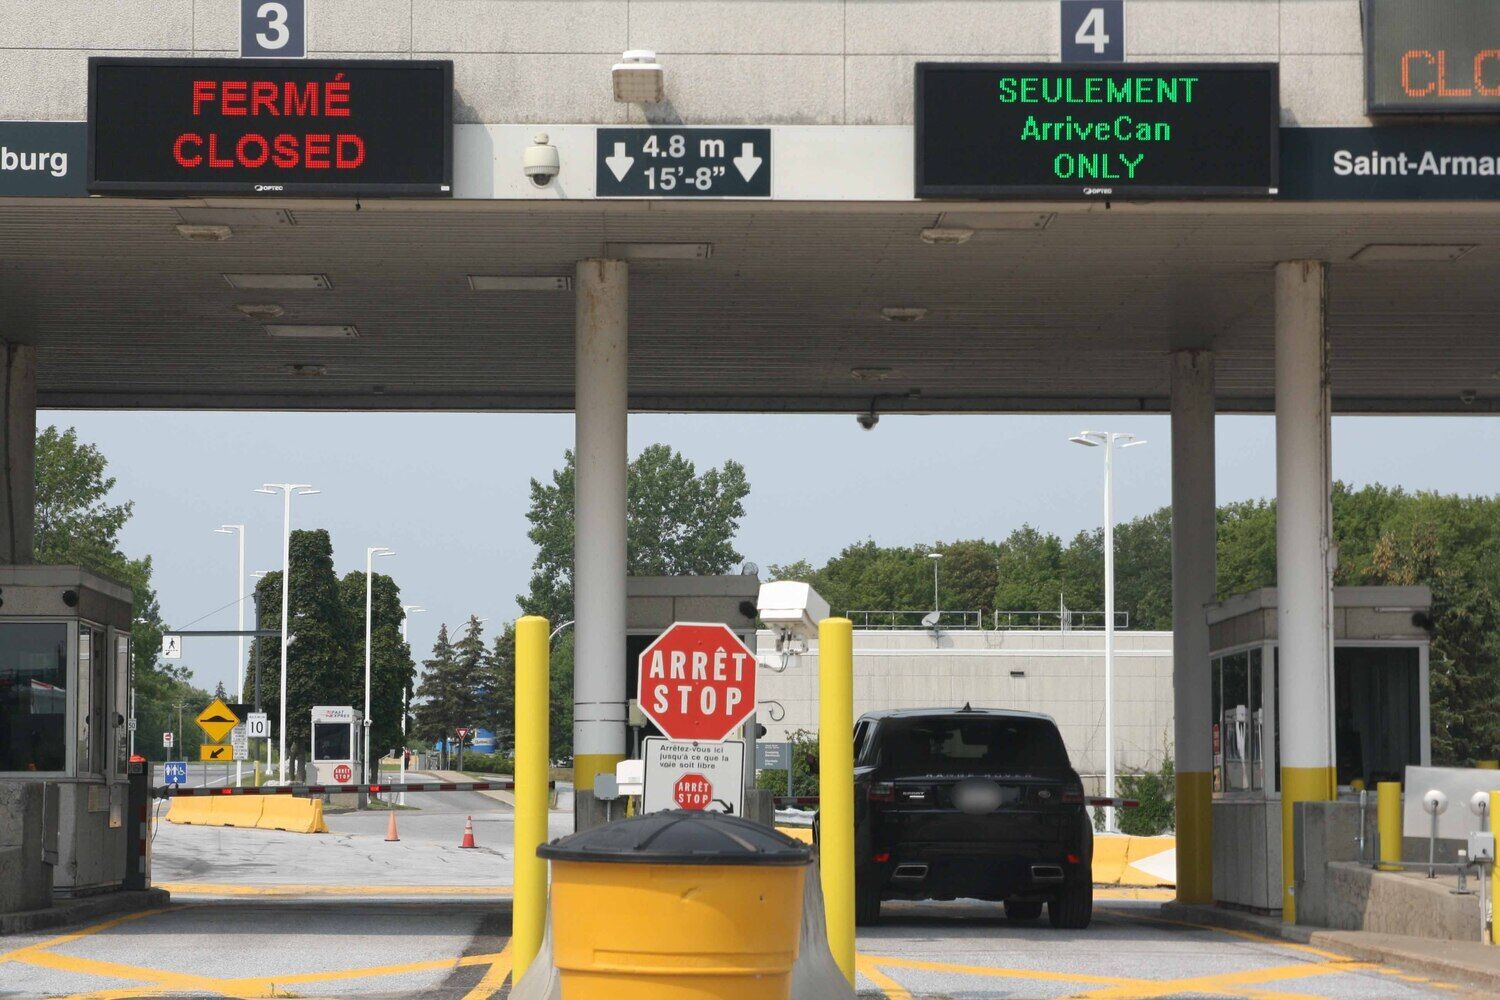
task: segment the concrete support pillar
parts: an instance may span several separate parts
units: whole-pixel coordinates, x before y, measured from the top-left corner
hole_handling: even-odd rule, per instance
[[[1283,920],[1295,923],[1293,817],[1296,802],[1332,799],[1336,790],[1332,738],[1332,573],[1334,558],[1331,509],[1330,400],[1326,330],[1325,264],[1315,260],[1278,263],[1275,273],[1275,397],[1277,488],[1277,565],[1280,684],[1277,725],[1280,737],[1282,816]]]
[[[1209,636],[1204,607],[1216,598],[1216,515],[1214,354],[1206,350],[1184,350],[1173,353],[1171,389],[1173,624],[1173,666],[1177,866],[1177,901],[1199,905],[1213,902],[1212,841],[1212,717]]]
[[[35,353],[33,346],[0,342],[0,451],[0,565],[31,564],[34,552],[35,494],[36,378]]]
[[[574,697],[574,766],[576,790],[592,791],[596,773],[611,772],[626,751],[626,491],[628,387],[628,265],[623,261],[590,259],[576,265],[576,395],[574,608],[575,612]]]

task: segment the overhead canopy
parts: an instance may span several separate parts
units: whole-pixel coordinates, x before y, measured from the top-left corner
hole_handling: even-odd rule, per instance
[[[1339,412],[1492,412],[1500,399],[1500,283],[1496,279],[1500,210],[1494,205],[1232,204],[1064,205],[555,202],[214,203],[97,200],[0,204],[0,336],[38,345],[39,402],[47,407],[529,410],[572,409],[573,297],[569,291],[473,292],[468,275],[572,275],[574,262],[634,241],[711,243],[707,260],[637,261],[630,272],[631,402],[636,410],[849,412],[877,404],[882,411],[1162,411],[1168,406],[1170,349],[1212,346],[1218,353],[1219,407],[1227,411],[1267,411],[1273,406],[1272,267],[1280,259],[1317,258],[1331,262],[1329,306],[1334,402]],[[278,323],[354,325],[357,339],[332,341],[273,339],[237,305],[280,305]],[[1454,262],[1351,260],[1372,243],[1475,246]],[[240,271],[326,274],[328,290],[239,290],[223,277]],[[966,244],[934,247],[918,235],[939,221],[978,230]],[[181,223],[229,225],[224,242],[190,241],[175,229]],[[902,323],[881,318],[885,306],[926,309],[924,319]]]

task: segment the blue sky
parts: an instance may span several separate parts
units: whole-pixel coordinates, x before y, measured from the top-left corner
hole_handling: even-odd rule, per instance
[[[247,572],[280,567],[281,501],[251,491],[266,481],[311,482],[322,494],[294,501],[293,525],[331,530],[338,573],[363,568],[365,546],[388,545],[398,554],[379,563],[403,588],[403,600],[430,609],[412,618],[411,641],[419,661],[429,651],[438,626],[478,614],[496,624],[515,614],[514,595],[526,588],[534,550],[525,535],[529,479],[547,477],[572,441],[571,415],[72,412],[46,411],[38,422],[72,426],[103,450],[118,481],[116,497],[136,501],[135,516],[123,533],[127,553],[153,555],[164,617],[176,627],[234,628],[234,608],[208,614],[235,600],[235,540],[212,532],[222,522],[247,524]],[[1070,445],[1066,438],[1083,429],[1130,431],[1149,442],[1117,456],[1116,507],[1121,520],[1151,511],[1170,500],[1168,419],[1142,416],[884,416],[875,431],[861,431],[851,415],[640,415],[631,418],[630,452],[659,441],[673,445],[702,468],[732,458],[745,464],[752,489],[737,547],[763,567],[804,557],[820,562],[849,543],[870,537],[883,544],[1003,536],[1024,522],[1066,536],[1101,521],[1101,452]],[[1466,493],[1500,493],[1500,420],[1478,417],[1348,418],[1334,422],[1334,474],[1347,481]],[[1218,421],[1218,488],[1221,501],[1274,494],[1274,440],[1272,418],[1241,416]],[[234,640],[200,639],[188,644],[184,659],[205,688],[234,676]]]

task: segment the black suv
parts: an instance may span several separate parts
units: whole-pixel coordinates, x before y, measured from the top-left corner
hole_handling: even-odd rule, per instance
[[[1051,926],[1081,930],[1091,923],[1093,830],[1087,815],[1082,786],[1053,719],[1041,714],[966,707],[959,709],[924,709],[870,713],[861,717],[855,726],[856,920],[863,925],[878,921],[882,899],[937,899],[972,898],[1001,901],[1010,920],[1035,920],[1046,902]]]

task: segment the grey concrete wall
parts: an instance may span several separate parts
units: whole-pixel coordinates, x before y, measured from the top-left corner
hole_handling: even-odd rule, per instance
[[[0,781],[0,913],[14,913],[41,909],[51,905],[53,866],[43,863],[43,783],[36,781]]]
[[[904,124],[912,120],[912,65],[919,60],[1057,60],[1059,52],[1058,0],[316,0],[309,4],[308,55],[453,59],[460,122],[611,123],[642,119],[640,108],[613,102],[608,69],[627,48],[655,48],[667,71],[668,102],[653,113],[662,120],[701,123]],[[1305,126],[1364,123],[1359,0],[1133,0],[1127,5],[1126,54],[1131,60],[1255,60],[1281,63],[1284,121]],[[237,55],[238,0],[11,0],[0,6],[0,120],[83,119],[86,112],[85,58],[89,55]]]
[[[1477,893],[1461,896],[1452,894],[1450,881],[1445,879],[1430,881],[1419,874],[1383,873],[1355,863],[1343,862],[1328,865],[1326,875],[1327,895],[1326,926],[1337,929],[1366,931],[1446,940],[1479,941],[1480,898]]]
[[[1085,776],[1103,774],[1103,634],[1098,632],[1016,631],[952,631],[936,637],[923,630],[856,630],[855,635],[855,715],[882,709],[974,706],[1043,712],[1056,718],[1075,768]],[[1120,773],[1154,769],[1171,750],[1173,724],[1171,632],[1122,632],[1117,635],[1115,725]],[[779,702],[786,714],[779,722],[765,709],[758,716],[773,741],[799,729],[814,731],[818,728],[818,658],[814,649],[790,662],[785,672],[760,671],[757,700]],[[757,652],[761,661],[778,662],[771,631],[758,634]]]
[[[1214,899],[1219,902],[1263,913],[1280,911],[1282,902],[1281,883],[1281,804],[1279,800],[1246,797],[1216,799],[1212,805]]]

